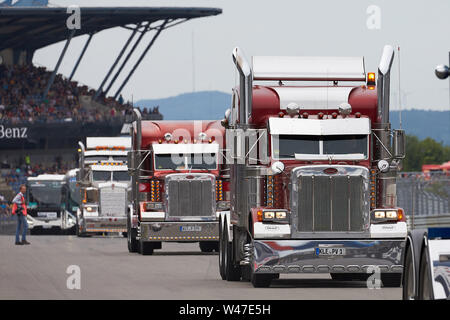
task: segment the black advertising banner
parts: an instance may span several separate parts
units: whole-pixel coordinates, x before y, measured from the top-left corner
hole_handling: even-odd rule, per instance
[[[0,124],[0,149],[16,149],[39,148],[54,144],[58,141],[63,143],[57,143],[59,147],[64,147],[65,143],[63,141],[83,140],[88,136],[118,136],[123,125],[121,122],[82,123],[84,124],[71,122],[63,123],[49,124],[45,123],[35,124]],[[71,144],[66,147],[73,147]]]

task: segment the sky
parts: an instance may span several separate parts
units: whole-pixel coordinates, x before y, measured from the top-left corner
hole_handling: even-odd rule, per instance
[[[386,43],[400,48],[400,65],[401,103],[398,96],[399,89],[398,55],[396,55],[391,76],[391,110],[410,109],[450,110],[449,81],[437,79],[433,71],[438,64],[449,64],[450,40],[450,0],[390,0],[327,0],[305,1],[283,0],[198,0],[194,1],[168,0],[162,1],[140,0],[50,0],[50,4],[63,7],[75,4],[82,6],[173,6],[214,7],[223,9],[222,15],[192,20],[169,29],[163,32],[122,92],[126,100],[154,99],[168,97],[188,92],[210,90],[230,92],[237,79],[231,56],[234,47],[239,46],[249,59],[252,55],[365,56],[366,70],[376,72],[383,47]],[[93,88],[98,87],[132,31],[121,28],[114,28],[95,35],[74,79]],[[36,51],[33,62],[53,70],[65,42],[61,42]],[[59,71],[65,75],[69,75],[88,36],[73,38]],[[137,52],[131,62],[135,61],[150,39],[150,35],[146,35]],[[112,92],[117,88],[133,64],[129,63]]]

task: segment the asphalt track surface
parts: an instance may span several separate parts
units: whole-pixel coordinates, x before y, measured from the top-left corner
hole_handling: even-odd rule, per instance
[[[16,246],[12,235],[1,235],[0,240],[0,299],[198,299],[359,299],[401,299],[401,288],[368,289],[365,282],[340,282],[331,280],[330,275],[282,275],[279,280],[274,280],[270,288],[253,288],[249,282],[227,282],[221,280],[218,271],[218,255],[201,253],[197,243],[163,243],[162,250],[156,250],[153,256],[144,256],[128,252],[125,238],[117,237],[102,237],[80,238],[73,236],[51,236],[47,235],[29,236],[28,240],[33,244],[26,246]],[[79,266],[81,289],[71,289],[67,288],[67,280],[72,275],[67,273],[68,266]]]

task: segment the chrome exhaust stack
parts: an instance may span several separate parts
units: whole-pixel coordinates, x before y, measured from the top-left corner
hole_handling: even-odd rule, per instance
[[[132,189],[133,199],[136,199],[139,194],[139,182],[140,172],[139,165],[141,161],[141,157],[140,154],[142,146],[142,116],[138,108],[134,108],[133,111],[135,116],[135,120],[134,125],[136,132],[136,136],[135,140],[136,146],[131,152],[131,156],[132,160],[131,163],[128,163],[129,168],[132,167],[131,175],[132,173]],[[134,209],[137,210],[137,208]]]
[[[80,149],[79,160],[80,171],[79,172],[79,176],[81,180],[84,180],[85,174],[84,162],[85,148],[84,144],[80,141],[78,143]],[[81,182],[80,180],[79,182]]]
[[[378,120],[382,123],[389,123],[390,83],[390,73],[394,57],[394,48],[390,45],[386,45],[383,50],[382,56],[379,64],[378,71],[377,91],[378,95]]]
[[[238,46],[233,50],[232,57],[240,76],[239,85],[240,104],[239,105],[239,121],[240,125],[248,126],[248,119],[251,113],[252,109],[252,89],[253,75],[251,67],[242,51]]]
[[[397,165],[392,154],[391,133],[391,125],[389,121],[390,103],[390,73],[394,57],[394,48],[387,44],[384,48],[378,69],[377,91],[378,99],[377,116],[378,124],[374,127],[377,148],[376,157],[379,160],[388,161],[390,167],[384,172],[380,172],[378,176],[380,192],[380,197],[377,205],[383,208],[396,206],[397,199],[396,194],[396,177]]]
[[[142,125],[141,127],[142,117],[140,111],[138,108],[134,108],[133,111],[135,115],[136,119],[136,148],[138,151],[141,150],[142,136]]]

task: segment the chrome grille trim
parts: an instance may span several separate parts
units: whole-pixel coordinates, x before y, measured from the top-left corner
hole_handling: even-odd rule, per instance
[[[127,189],[123,187],[119,186],[108,186],[106,187],[100,187],[100,212],[100,216],[109,216],[116,217],[125,216],[127,211]]]
[[[369,199],[369,169],[359,166],[335,165],[320,165],[316,166],[306,166],[293,169],[291,177],[291,192],[292,236],[300,236],[323,237],[324,233],[328,237],[337,237],[341,234],[355,233],[361,236],[368,235],[370,214]],[[337,169],[337,174],[328,174],[323,171],[329,168]]]
[[[195,173],[171,174],[166,176],[165,181],[165,195],[166,219],[169,221],[192,220],[212,220],[216,219],[216,211],[215,176],[211,174]]]

